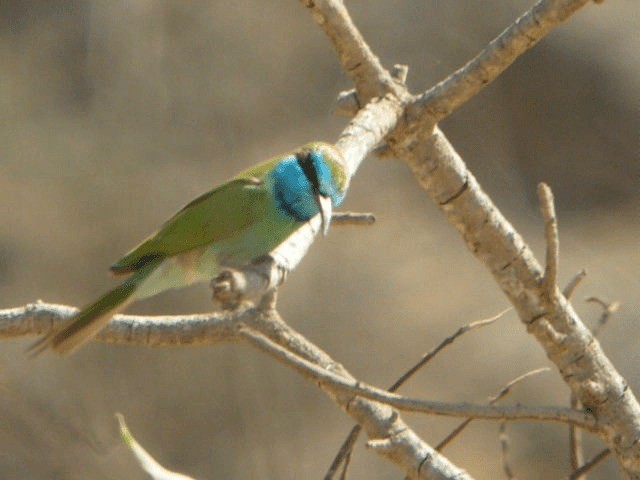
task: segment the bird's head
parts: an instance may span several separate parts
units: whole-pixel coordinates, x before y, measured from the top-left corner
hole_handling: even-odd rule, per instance
[[[321,142],[314,142],[303,146],[295,152],[295,157],[312,187],[314,198],[317,204],[322,220],[322,231],[326,236],[330,224],[333,208],[339,206],[344,199],[349,183],[349,176],[345,168],[345,162],[340,151],[330,144]]]

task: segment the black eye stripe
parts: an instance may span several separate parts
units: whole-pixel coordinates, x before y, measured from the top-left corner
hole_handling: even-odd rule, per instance
[[[319,189],[319,182],[316,169],[314,166],[309,152],[299,152],[295,154],[295,156],[297,161],[305,176],[311,185],[314,193],[318,193]]]

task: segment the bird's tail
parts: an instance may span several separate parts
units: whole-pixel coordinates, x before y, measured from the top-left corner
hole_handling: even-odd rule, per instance
[[[153,261],[134,273],[122,284],[104,295],[69,319],[67,324],[60,330],[54,330],[33,344],[28,350],[29,355],[36,356],[49,348],[62,355],[70,354],[92,338],[100,330],[104,327],[115,314],[124,309],[133,298],[134,294],[140,285],[159,265],[161,261]]]

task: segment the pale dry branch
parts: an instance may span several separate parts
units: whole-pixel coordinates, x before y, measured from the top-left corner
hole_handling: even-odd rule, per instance
[[[309,9],[314,19],[332,42],[344,71],[352,80],[358,93],[358,104],[364,106],[375,97],[381,97],[389,92],[398,98],[402,98],[406,93],[404,86],[393,77],[382,65],[379,59],[372,51],[354,24],[343,2],[338,0],[301,0],[302,4]]]
[[[540,0],[490,43],[474,58],[461,68],[421,95],[410,109],[411,115],[427,123],[434,123],[446,117],[492,82],[520,56],[546,36],[552,29],[559,26],[590,0]]]
[[[420,183],[445,216],[459,231],[471,252],[489,269],[497,283],[512,303],[530,333],[534,335],[586,409],[594,412],[603,426],[598,433],[615,452],[619,462],[630,478],[640,477],[640,406],[632,392],[567,300],[562,297],[550,300],[542,281],[543,271],[527,244],[481,188],[462,160],[439,129],[435,129],[427,142],[417,142],[409,149],[398,149],[396,155],[410,165]]]
[[[554,302],[558,294],[558,285],[557,281],[559,265],[559,238],[555,208],[552,191],[548,185],[541,182],[538,186],[538,194],[541,212],[545,225],[546,253],[546,264],[543,279],[543,283],[550,301]]]

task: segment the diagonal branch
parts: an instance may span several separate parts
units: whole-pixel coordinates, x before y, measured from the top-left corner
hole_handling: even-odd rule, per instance
[[[375,97],[390,93],[399,98],[407,94],[400,82],[396,82],[392,76],[382,65],[379,59],[372,51],[354,24],[343,2],[335,0],[301,0],[302,4],[310,10],[314,19],[332,42],[344,70],[353,82],[358,93],[357,98],[359,105],[363,106]]]
[[[578,10],[590,1],[588,0],[540,0],[490,43],[474,58],[461,68],[422,94],[410,109],[413,116],[433,122],[440,121],[469,100],[492,82],[520,56],[535,45],[553,29],[565,21]]]
[[[551,302],[543,282],[543,271],[527,244],[482,189],[457,153],[439,129],[435,129],[427,144],[417,144],[413,149],[398,149],[396,154],[408,163],[420,183],[448,220],[460,233],[471,252],[489,269],[497,283],[514,306],[529,332],[533,334],[562,374],[565,381],[586,409],[595,413],[601,426],[599,434],[615,452],[622,467],[632,479],[640,477],[640,405],[627,384],[604,353],[599,344],[564,297],[560,296]]]

